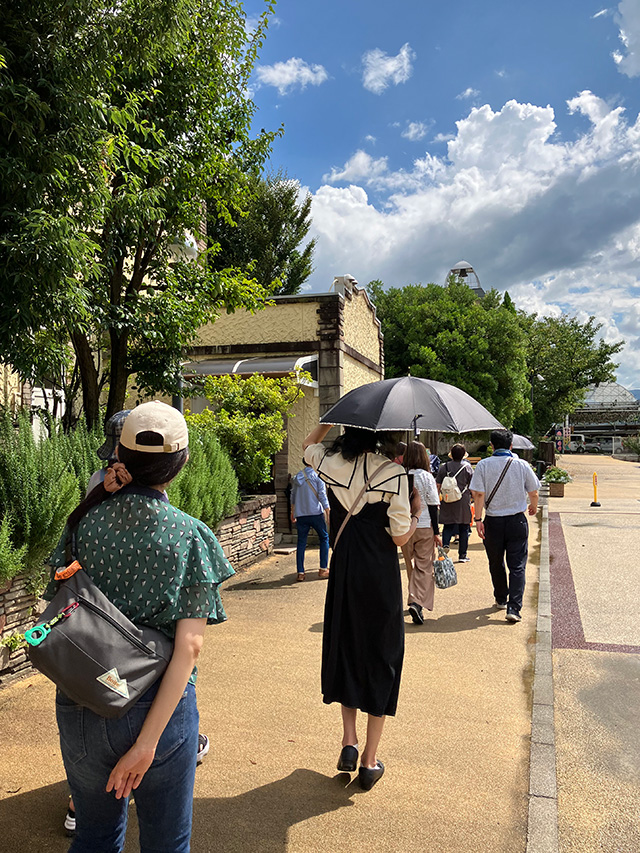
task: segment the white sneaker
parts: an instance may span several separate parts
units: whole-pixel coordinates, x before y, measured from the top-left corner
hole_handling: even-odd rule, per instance
[[[470,558],[466,556],[462,556],[464,557],[459,557],[457,561],[459,563],[466,563],[470,562]]]
[[[68,837],[74,837],[76,830],[76,822],[75,811],[68,807],[65,817],[64,822],[64,828]]]
[[[199,733],[198,738],[197,764],[200,764],[208,753],[210,748],[210,743],[208,738],[205,734]]]
[[[505,603],[501,603],[496,599],[494,599],[494,605],[497,609],[502,610],[506,610],[507,608],[507,604]]]

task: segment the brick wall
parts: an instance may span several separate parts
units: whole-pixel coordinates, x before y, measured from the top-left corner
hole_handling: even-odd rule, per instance
[[[35,596],[28,592],[25,578],[17,576],[0,588],[0,641],[16,633],[20,634],[33,625],[34,620],[33,614],[38,602]],[[13,652],[5,646],[0,646],[0,688],[5,685],[30,672],[30,665],[24,648]]]
[[[223,520],[216,531],[216,536],[232,566],[236,570],[246,567],[260,558],[272,552],[274,544],[274,514],[277,500],[275,495],[259,495],[239,504],[234,513]]]

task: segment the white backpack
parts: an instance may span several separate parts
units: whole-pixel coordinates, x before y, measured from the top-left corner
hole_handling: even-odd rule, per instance
[[[447,472],[441,484],[441,492],[442,498],[445,503],[450,503],[459,501],[467,488],[466,485],[462,492],[457,481],[457,475],[463,470],[462,466],[456,474],[452,475]],[[444,471],[447,471],[446,466]]]

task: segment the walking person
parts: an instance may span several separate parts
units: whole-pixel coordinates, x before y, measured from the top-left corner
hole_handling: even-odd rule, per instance
[[[465,460],[466,450],[463,444],[454,444],[450,451],[451,460],[441,466],[435,478],[441,498],[440,513],[440,521],[442,525],[442,541],[444,547],[448,547],[453,537],[458,537],[458,562],[463,563],[469,562],[468,551],[468,544],[472,520],[470,483],[473,475],[473,467]],[[446,477],[448,485],[452,479],[455,491],[442,488]]]
[[[341,703],[343,734],[338,770],[352,773],[357,769],[359,750],[357,731],[357,710],[368,714],[366,743],[360,759],[359,782],[363,790],[369,790],[384,774],[384,765],[376,756],[386,716],[396,712],[404,652],[402,593],[397,547],[408,541],[415,531],[420,513],[420,497],[414,493],[410,504],[407,475],[403,468],[377,452],[377,435],[371,430],[350,427],[327,449],[321,443],[331,427],[321,424],[313,430],[304,442],[306,460],[327,484],[330,507],[330,534],[333,547],[324,616],[321,683],[324,703]]]
[[[528,528],[527,513],[532,516],[537,513],[539,482],[530,465],[512,454],[511,447],[513,436],[511,430],[497,430],[492,432],[490,440],[494,450],[493,455],[479,462],[476,467],[470,485],[475,503],[477,532],[482,540],[488,557],[496,607],[506,610],[507,622],[520,622],[525,582],[525,573],[528,554]],[[509,572],[508,581],[505,565],[505,557]],[[480,519],[484,508],[484,519]]]
[[[439,499],[435,480],[430,471],[430,461],[428,451],[421,442],[413,441],[408,446],[404,456],[405,466],[421,499],[422,509],[415,531],[403,551],[407,550],[408,566],[408,607],[412,620],[416,624],[424,624],[423,608],[432,611],[434,606],[435,583],[433,573],[433,564],[436,557],[436,545],[442,545],[442,540],[439,535],[438,516]]]
[[[76,557],[97,586],[133,623],[158,629],[174,640],[173,656],[164,674],[122,718],[104,718],[56,691],[56,712],[63,758],[77,816],[76,834],[70,849],[74,853],[119,853],[124,848],[129,796],[136,799],[141,853],[188,853],[190,847],[193,795],[198,739],[198,712],[195,693],[196,660],[202,646],[205,626],[226,619],[217,586],[234,573],[213,534],[204,524],[169,505],[166,488],[188,460],[188,430],[182,414],[158,400],[140,405],[127,416],[117,449],[118,462],[107,470],[102,486],[93,490],[69,517],[68,530],[76,530]],[[65,536],[49,561],[55,569],[65,566]]]
[[[303,460],[303,469],[297,473],[292,480],[291,503],[291,520],[297,524],[297,543],[296,556],[298,581],[305,581],[304,559],[309,531],[312,527],[318,535],[320,543],[320,565],[318,576],[322,579],[328,578],[329,538],[327,527],[329,516],[329,504],[325,486],[312,467]]]

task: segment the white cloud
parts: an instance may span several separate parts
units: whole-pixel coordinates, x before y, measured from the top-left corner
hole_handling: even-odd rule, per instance
[[[439,133],[434,137],[433,141],[437,143],[445,142],[449,142],[449,141],[454,139],[456,135],[449,133],[450,134]]]
[[[349,269],[363,283],[378,277],[391,287],[427,281],[443,282],[449,267],[463,257],[473,264],[485,288],[508,289],[518,306],[541,313],[595,315],[607,340],[626,339],[619,379],[640,389],[640,118],[627,117],[621,107],[612,107],[588,90],[567,102],[568,111],[583,114],[590,124],[582,135],[568,143],[558,138],[553,108],[509,101],[497,112],[486,105],[473,109],[457,123],[456,136],[448,141],[448,157],[436,157],[428,152],[407,170],[393,168],[388,157],[373,158],[360,150],[340,168],[334,168],[313,196],[313,231],[318,240],[313,289],[326,290],[336,270]]]
[[[495,71],[496,76],[503,78],[505,77],[507,73],[505,69],[501,69]]]
[[[369,51],[363,55],[363,87],[375,94],[381,94],[391,83],[395,85],[406,82],[412,75],[412,62],[416,55],[406,42],[396,56],[390,56],[378,48]]]
[[[614,18],[619,27],[619,37],[624,48],[623,52],[615,51],[612,55],[620,71],[628,77],[640,76],[640,3],[636,0],[621,0]]]
[[[592,16],[592,19],[596,19],[602,16],[604,16],[608,14],[610,10],[607,8],[603,8]]]
[[[477,98],[480,94],[479,90],[469,87],[466,89],[457,95],[456,94],[456,99],[461,100]]]
[[[310,65],[298,57],[293,57],[284,62],[278,62],[272,65],[256,66],[256,73],[259,83],[277,88],[280,95],[285,95],[292,89],[298,87],[303,91],[307,85],[319,86],[328,79],[328,74],[325,68],[321,65],[316,64]]]
[[[424,138],[428,131],[428,126],[422,122],[408,122],[407,126],[401,135],[401,136],[410,140],[411,141],[418,141]]]
[[[365,141],[374,144],[377,140],[375,136],[369,134],[365,136]]]

